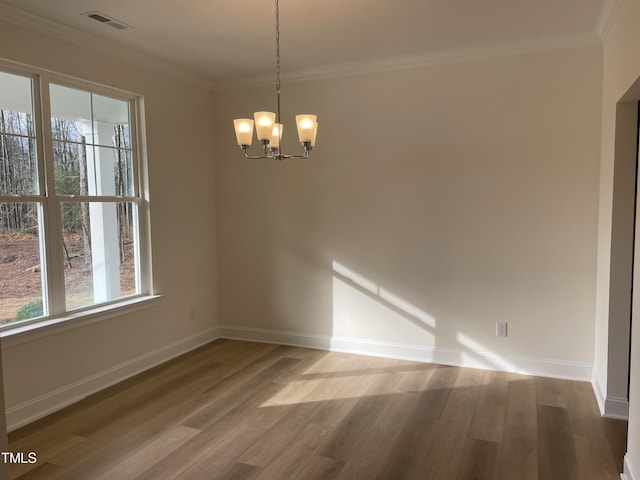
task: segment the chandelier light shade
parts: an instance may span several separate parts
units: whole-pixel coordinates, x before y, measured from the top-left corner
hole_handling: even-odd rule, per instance
[[[309,114],[296,115],[298,137],[303,149],[302,155],[288,155],[281,152],[281,144],[283,129],[280,112],[280,45],[279,22],[279,0],[275,0],[276,52],[276,86],[277,113],[260,111],[254,113],[254,119],[242,118],[234,120],[236,139],[246,158],[255,159],[267,159],[280,160],[293,158],[300,159],[306,159],[315,145],[318,127],[317,116]],[[263,150],[261,155],[249,155],[248,150],[252,144],[254,127],[255,126],[256,136]]]

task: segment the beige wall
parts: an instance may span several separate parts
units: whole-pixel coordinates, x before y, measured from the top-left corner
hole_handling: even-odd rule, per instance
[[[143,95],[146,115],[153,251],[153,275],[156,292],[163,295],[162,301],[153,307],[18,346],[6,341],[3,350],[6,403],[9,412],[35,401],[44,406],[49,395],[54,403],[57,392],[80,384],[154,352],[158,361],[166,348],[180,349],[179,342],[206,332],[213,327],[217,308],[215,296],[216,287],[215,226],[212,155],[212,117],[211,96],[205,89],[173,79],[166,75],[8,24],[0,23],[0,57],[111,86]],[[190,307],[196,308],[196,320],[190,320]]]
[[[598,314],[597,333],[598,343],[597,347],[598,355],[597,360],[600,372],[606,368],[607,344],[611,348],[618,348],[624,351],[626,345],[611,345],[606,336],[606,332],[612,330],[602,307],[607,304],[606,286],[609,281],[609,272],[606,266],[610,244],[606,239],[610,235],[612,223],[611,208],[614,192],[614,165],[624,159],[618,146],[621,139],[621,133],[629,126],[620,122],[620,113],[627,108],[633,108],[640,97],[640,59],[637,54],[640,49],[640,32],[637,27],[640,17],[640,2],[636,0],[624,0],[606,41],[604,51],[604,63],[602,157],[600,224],[600,239],[598,289]],[[626,459],[625,472],[629,480],[640,477],[640,383],[637,378],[640,373],[640,328],[633,328],[631,371],[628,453]],[[640,311],[638,292],[636,287],[634,298],[634,312]],[[636,258],[635,285],[640,283],[640,275]],[[637,312],[632,320],[637,324]],[[625,105],[625,101],[634,102],[630,105]],[[636,242],[636,252],[640,246]]]
[[[281,164],[243,159],[232,138],[231,119],[274,107],[272,87],[248,88],[221,92],[214,97],[218,150],[215,161],[218,228],[220,322],[226,326],[352,338],[369,341],[441,349],[469,357],[477,353],[593,365],[601,98],[601,47],[593,46],[479,61],[283,85],[284,136],[295,151],[293,113],[318,113],[318,147],[309,161],[292,160]],[[509,338],[495,337],[495,321],[509,322]],[[496,368],[509,368],[511,360],[496,360]]]
[[[2,380],[2,356],[0,353],[0,451],[8,451],[8,443],[6,419],[5,410],[6,412],[4,396],[4,384]],[[0,462],[0,480],[8,480],[9,476],[8,464],[4,462]],[[1,341],[0,346],[1,348]]]
[[[638,2],[627,0],[605,47],[605,96],[602,104],[602,48],[595,46],[376,74],[282,85],[288,150],[296,149],[292,114],[314,112],[320,116],[318,147],[311,160],[282,163],[243,160],[232,139],[231,118],[274,107],[272,87],[247,88],[213,94],[168,76],[8,24],[0,23],[0,56],[142,94],[146,106],[155,286],[164,299],[155,307],[30,343],[3,348],[6,403],[10,410],[135,359],[207,331],[219,321],[227,326],[364,340],[447,350],[461,355],[494,354],[503,359],[539,359],[596,366],[607,371],[609,260],[611,217],[614,103],[638,76]],[[509,338],[495,338],[495,321],[509,321]],[[598,322],[596,329],[596,247],[599,231]],[[630,438],[630,452],[638,466],[640,438]],[[632,402],[632,422],[638,426],[638,402]],[[191,306],[197,309],[196,321],[188,320]],[[598,184],[602,193],[598,226]],[[601,183],[598,154],[602,146]],[[636,354],[634,372],[640,371]]]

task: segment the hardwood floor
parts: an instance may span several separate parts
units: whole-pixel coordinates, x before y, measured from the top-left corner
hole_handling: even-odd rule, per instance
[[[213,479],[300,480],[505,479],[618,480],[626,447],[626,422],[601,419],[590,384],[586,383],[320,351],[291,347],[226,340],[222,339],[90,397],[66,409],[10,434],[10,451],[37,453],[37,463],[13,465],[11,479],[89,480],[206,480]]]

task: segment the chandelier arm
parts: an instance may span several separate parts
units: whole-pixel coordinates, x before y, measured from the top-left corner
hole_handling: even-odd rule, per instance
[[[246,152],[245,154],[245,158],[250,159],[273,159],[273,157],[269,156],[262,155],[260,156],[252,155],[248,155]]]
[[[308,159],[310,155],[310,149],[305,149],[302,154],[297,155],[293,155],[283,154],[278,155],[279,159]]]
[[[297,155],[293,155],[283,154],[277,149],[275,149],[271,152],[267,152],[263,155],[249,155],[246,148],[242,148],[245,158],[250,159],[268,159],[273,160],[296,159],[308,159],[310,155],[310,148],[305,148],[303,154]]]
[[[310,154],[294,155],[277,154],[273,155],[249,155],[245,152],[244,156],[248,159],[254,160],[255,159],[280,160],[289,159],[308,159]]]

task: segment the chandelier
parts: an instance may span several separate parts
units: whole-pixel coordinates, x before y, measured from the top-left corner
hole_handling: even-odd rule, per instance
[[[283,126],[280,119],[280,49],[279,14],[279,0],[275,0],[276,77],[275,85],[276,89],[277,113],[269,112],[254,112],[254,119],[234,119],[234,126],[237,142],[247,159],[267,159],[280,160],[293,158],[298,159],[304,159],[308,158],[312,149],[315,145],[318,124],[316,115],[306,114],[296,115],[298,137],[303,149],[303,153],[299,155],[287,155],[282,153],[280,145],[282,138]],[[258,140],[262,146],[263,154],[259,155],[249,155],[248,150],[252,143],[254,123]]]

